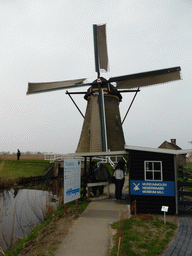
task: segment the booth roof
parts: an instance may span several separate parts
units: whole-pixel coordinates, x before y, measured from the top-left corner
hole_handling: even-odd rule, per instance
[[[161,153],[166,154],[181,155],[186,154],[190,152],[192,152],[192,149],[178,150],[169,149],[159,148],[155,148],[143,147],[135,146],[125,145],[125,150],[128,151],[132,150],[137,151],[144,151],[148,152]]]
[[[192,149],[179,150],[175,150],[160,148],[155,148],[143,147],[135,146],[125,145],[125,150],[120,151],[116,151],[98,152],[90,152],[74,153],[70,153],[69,152],[68,157],[87,157],[104,156],[112,156],[125,155],[130,151],[134,150],[135,151],[142,151],[158,153],[170,154],[177,155],[181,155],[186,154],[190,152],[192,152]]]
[[[122,151],[115,151],[99,152],[90,152],[74,153],[70,153],[69,152],[68,157],[88,157],[103,156],[111,156],[126,155],[128,152],[124,150]]]

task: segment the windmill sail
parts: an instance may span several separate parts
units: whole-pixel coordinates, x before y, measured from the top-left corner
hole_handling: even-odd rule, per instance
[[[95,62],[95,71],[99,74],[100,74],[100,70],[103,70],[108,71],[108,56],[107,51],[106,34],[106,24],[98,26],[99,25],[93,25],[94,41]],[[98,76],[99,78],[99,75]]]
[[[89,83],[87,84],[81,84],[87,79],[85,78],[81,79],[69,80],[57,82],[52,82],[34,83],[28,83],[28,89],[27,94],[40,93],[45,92],[58,90],[71,88],[76,87],[91,85]]]
[[[175,67],[173,68],[163,69],[159,70],[141,73],[123,76],[115,77],[109,79],[109,82],[116,82],[117,84],[116,88],[119,89],[129,89],[138,87],[142,87],[152,85],[169,82],[179,80],[181,79],[180,72],[181,68],[179,67]]]

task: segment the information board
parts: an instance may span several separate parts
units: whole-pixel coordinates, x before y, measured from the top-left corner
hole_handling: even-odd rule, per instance
[[[65,159],[64,162],[64,203],[68,203],[69,202],[80,198],[80,190],[81,184],[80,180],[81,174],[81,160],[77,159]]]
[[[131,180],[130,183],[130,191],[131,195],[136,195],[155,196],[175,196],[175,185],[174,187],[175,182],[173,181],[153,181],[135,180]]]

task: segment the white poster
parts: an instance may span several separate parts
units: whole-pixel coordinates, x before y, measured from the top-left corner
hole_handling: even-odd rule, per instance
[[[69,202],[80,198],[80,190],[81,186],[80,182],[81,178],[81,160],[77,159],[65,159],[64,162],[64,203],[68,203]]]

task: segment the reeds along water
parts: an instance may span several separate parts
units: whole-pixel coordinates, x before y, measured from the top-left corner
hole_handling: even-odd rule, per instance
[[[17,181],[21,180],[19,178],[13,179],[4,178],[0,178],[0,190],[12,187],[15,186],[13,185],[19,182]]]
[[[13,188],[8,190],[5,190],[0,193],[0,249],[5,250],[12,247],[15,243],[24,238],[30,231],[34,227],[41,222],[42,222],[47,218],[49,214],[52,214],[54,210],[58,207],[59,203],[59,197],[50,192],[40,190],[26,189],[18,189],[16,192]]]

